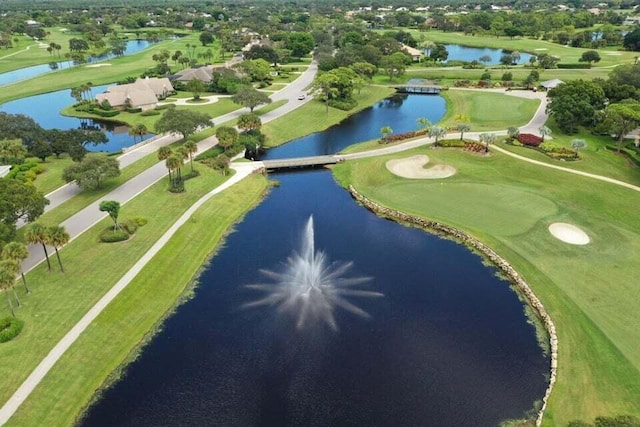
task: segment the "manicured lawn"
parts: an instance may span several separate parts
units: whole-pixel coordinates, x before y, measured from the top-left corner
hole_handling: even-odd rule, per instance
[[[506,95],[502,93],[495,93],[467,90],[450,90],[441,92],[447,103],[446,115],[440,123],[444,126],[454,126],[461,121],[455,119],[458,114],[469,118],[468,122],[471,126],[471,131],[503,130],[511,126],[523,126],[532,118],[540,103],[538,100],[532,100]]]
[[[45,194],[47,194],[65,184],[66,182],[63,180],[62,175],[64,169],[73,163],[70,157],[63,155],[59,158],[55,158],[55,156],[49,157],[46,162],[43,163],[38,159],[39,164],[45,168],[45,171],[37,176],[33,183],[37,189]]]
[[[50,273],[46,271],[46,263],[41,264],[28,274],[32,295],[25,296],[23,287],[17,288],[25,304],[18,311],[18,316],[25,321],[25,327],[18,339],[3,345],[0,349],[3,360],[13,362],[1,364],[0,370],[3,380],[0,390],[0,400],[5,401],[25,377],[50,349],[79,319],[140,257],[188,207],[204,194],[226,180],[220,174],[200,165],[201,176],[186,182],[187,191],[179,195],[168,193],[166,180],[162,180],[124,206],[120,215],[121,220],[137,216],[147,217],[149,223],[139,229],[134,238],[127,242],[116,244],[98,244],[98,234],[111,223],[109,218],[105,219],[61,250],[61,256],[66,268],[66,274],[59,273],[57,269]],[[6,304],[1,304],[0,317],[8,315]],[[187,282],[193,273],[182,278]],[[211,246],[206,249],[205,254],[212,250]]]
[[[358,110],[369,107],[376,101],[389,96],[395,92],[394,89],[369,86],[362,89],[361,94],[355,96],[359,103],[358,107],[354,110],[347,112],[329,107],[328,113],[325,104],[318,100],[314,100],[295,110],[285,116],[265,124],[262,128],[262,131],[267,137],[266,147],[273,147],[311,133],[318,132],[340,122]],[[304,126],[299,125],[304,122]]]
[[[395,155],[399,159],[418,153],[427,153],[434,163],[450,164],[458,170],[458,174],[445,180],[407,180],[391,175],[384,166],[389,157],[349,161],[334,168],[337,179],[344,184],[351,183],[366,196],[384,205],[419,216],[444,222],[464,230],[487,244],[508,260],[527,281],[545,305],[556,325],[559,338],[559,377],[545,417],[545,425],[565,425],[572,419],[593,420],[597,415],[640,414],[640,323],[636,308],[640,300],[640,289],[635,285],[640,272],[637,256],[640,252],[640,218],[637,214],[638,192],[621,187],[533,165],[495,153],[490,157],[478,156],[455,150],[423,148]],[[585,246],[573,246],[552,238],[546,227],[553,222],[568,222],[579,226],[589,234],[592,242]]]
[[[39,217],[38,221],[45,224],[54,225],[60,223],[98,199],[158,162],[157,155],[154,153],[148,155],[121,170],[121,175],[106,182],[103,188],[91,191],[87,190],[83,191],[64,203]],[[58,182],[62,179],[52,175],[46,179]]]
[[[55,51],[51,54],[44,48],[40,48],[37,42],[25,35],[12,35],[12,38],[18,38],[19,41],[17,45],[14,42],[14,47],[0,51],[0,73],[6,72],[34,65],[42,64],[46,64],[52,61],[62,61],[66,60],[63,54],[69,51],[69,39],[81,36],[68,32],[63,32],[58,28],[43,28],[51,34],[41,42],[47,44],[54,42],[62,46],[58,56]]]
[[[132,358],[132,351],[149,340],[149,333],[163,317],[169,314],[177,299],[189,292],[200,269],[234,224],[260,200],[266,188],[266,179],[260,175],[254,175],[208,201],[178,232],[123,292],[92,324],[56,365],[7,425],[72,425],[82,409],[115,369]],[[69,270],[64,276],[57,272],[48,274],[41,269],[31,274],[35,289],[19,316],[27,321],[25,329],[19,338],[9,344],[10,348],[2,349],[4,360],[12,360],[11,367],[3,363],[1,370],[12,378],[3,377],[2,398],[17,387],[15,371],[27,372],[27,368],[44,355],[43,350],[68,329],[137,259],[184,210],[201,195],[221,182],[221,176],[200,166],[202,177],[187,182],[188,192],[182,195],[172,195],[166,192],[164,183],[159,183],[124,207],[123,215],[143,215],[150,219],[149,224],[141,228],[133,241],[106,248],[96,242],[97,233],[109,223],[104,221],[62,251]],[[202,233],[204,223],[208,232]]]

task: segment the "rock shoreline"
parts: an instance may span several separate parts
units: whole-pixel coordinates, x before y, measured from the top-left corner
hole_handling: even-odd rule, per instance
[[[555,383],[557,375],[557,363],[558,341],[554,323],[541,302],[525,281],[510,264],[489,247],[467,234],[451,226],[434,221],[427,220],[388,208],[370,200],[358,192],[351,184],[348,189],[353,198],[367,208],[378,215],[402,222],[411,224],[440,233],[453,238],[479,251],[490,260],[511,280],[526,299],[528,304],[532,307],[544,325],[549,337],[550,357],[550,371],[549,384],[543,398],[543,403],[536,420],[536,427],[541,425],[547,402]]]

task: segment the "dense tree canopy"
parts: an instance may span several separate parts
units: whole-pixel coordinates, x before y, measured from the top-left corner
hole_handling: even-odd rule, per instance
[[[67,182],[75,182],[83,189],[93,190],[101,188],[107,179],[119,176],[120,172],[118,160],[112,157],[97,154],[93,154],[85,157],[82,161],[74,163],[66,168],[63,173],[63,178]]]
[[[20,219],[24,219],[28,221],[32,221],[39,217],[44,211],[45,206],[49,204],[49,200],[31,184],[23,183],[17,180],[6,178],[1,178],[0,181],[0,214],[0,246],[14,238],[16,222]]]
[[[185,138],[194,133],[200,128],[202,128],[214,125],[210,122],[211,117],[206,114],[188,110],[168,109],[158,121],[155,126],[157,132],[162,133],[168,132],[181,134],[183,138]]]
[[[547,110],[552,118],[554,118],[559,128],[566,133],[570,133],[577,132],[577,125],[591,125],[593,124],[596,111],[604,109],[606,99],[602,87],[595,83],[590,81],[580,80],[574,80],[560,85],[549,91],[548,96],[550,99]]]
[[[272,102],[271,98],[267,94],[249,86],[250,87],[244,87],[238,90],[236,94],[231,97],[231,100],[235,103],[243,106],[249,108],[252,113],[254,108],[259,105],[264,104],[268,104]]]

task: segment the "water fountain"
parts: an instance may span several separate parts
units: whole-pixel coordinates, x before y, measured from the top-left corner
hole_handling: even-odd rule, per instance
[[[277,313],[292,313],[296,319],[296,326],[300,329],[309,323],[324,322],[334,330],[338,330],[334,314],[337,307],[364,318],[368,318],[369,314],[346,299],[346,297],[383,297],[382,293],[358,289],[352,287],[372,281],[372,277],[343,277],[354,264],[350,262],[330,262],[324,252],[315,250],[313,216],[310,216],[304,230],[301,251],[292,253],[281,271],[276,271],[261,269],[261,273],[275,283],[246,285],[248,288],[266,292],[266,297],[244,304],[244,308],[263,306],[277,306]]]

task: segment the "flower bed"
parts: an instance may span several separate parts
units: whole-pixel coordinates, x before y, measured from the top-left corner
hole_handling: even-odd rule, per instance
[[[382,144],[386,144],[400,141],[426,135],[429,132],[426,130],[422,130],[418,131],[411,131],[397,134],[393,134],[381,139],[379,142]]]
[[[473,152],[482,152],[486,151],[486,146],[478,142],[472,141],[470,142],[465,142],[464,147],[465,150]]]
[[[543,142],[542,138],[532,134],[522,133],[517,136],[518,141],[524,145],[530,146],[537,147]]]

